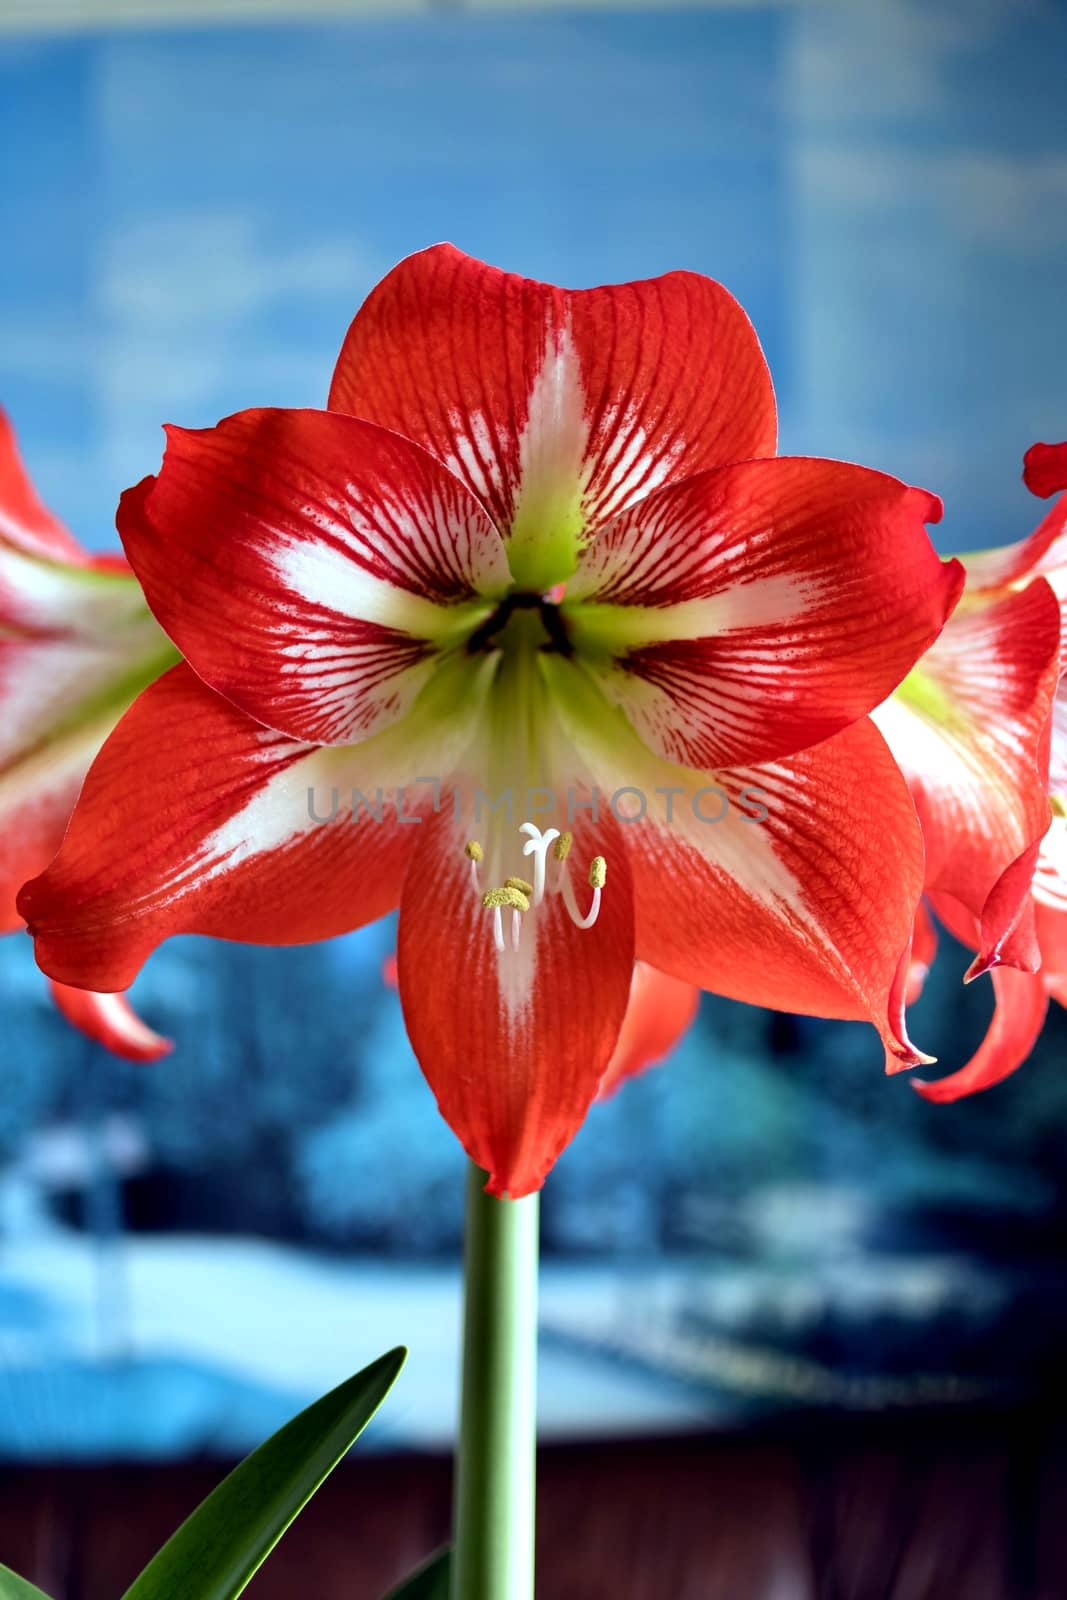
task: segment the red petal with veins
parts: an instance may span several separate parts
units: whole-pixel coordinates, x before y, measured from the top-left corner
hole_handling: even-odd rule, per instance
[[[661,1062],[672,1052],[694,1021],[699,1007],[700,989],[657,970],[646,962],[638,961],[634,968],[629,1002],[617,1044],[599,1087],[598,1098],[603,1099],[617,1091],[626,1080]]]
[[[0,541],[41,557],[87,565],[90,560],[65,527],[39,500],[20,457],[11,422],[0,409]]]
[[[37,942],[37,959],[47,973],[61,982],[102,991],[125,990],[153,948],[170,935],[193,932],[265,944],[298,943],[330,936],[369,922],[395,906],[417,828],[398,825],[395,808],[383,808],[381,821],[347,803],[353,785],[372,798],[377,783],[389,782],[389,766],[407,769],[403,751],[383,752],[381,740],[368,744],[365,764],[356,753],[312,748],[260,726],[206,686],[182,663],[147,689],[127,712],[93,763],[59,855],[45,873],[24,887],[18,906]],[[340,794],[336,817],[330,818],[332,790]]]
[[[937,499],[883,474],[834,461],[780,458],[725,467],[658,491],[605,527],[584,554],[566,595],[565,613],[577,644],[600,653],[599,681],[648,743],[667,759],[703,769],[773,759],[822,741],[867,714],[891,692],[939,633],[963,589],[960,563],[940,561],[923,526],[941,515]]]
[[[1048,998],[1040,975],[1026,973],[1007,967],[1000,967],[991,972],[995,1001],[994,1014],[985,1038],[970,1061],[957,1071],[941,1079],[932,1081],[912,1080],[914,1089],[926,1100],[937,1103],[948,1103],[993,1086],[1017,1070],[1030,1054],[1041,1031],[1047,1011]]]
[[[1067,489],[1067,441],[1056,444],[1036,443],[1027,451],[1024,460],[1024,480],[1028,489],[1042,499]]]
[[[634,956],[632,891],[618,826],[609,819],[575,821],[572,857],[583,864],[596,853],[608,858],[609,874],[599,918],[592,928],[580,931],[571,920],[559,895],[549,894],[539,909],[523,920],[520,952],[495,952],[490,917],[470,884],[470,863],[462,852],[467,833],[446,808],[420,832],[401,900],[398,942],[399,986],[409,1038],[443,1115],[472,1159],[490,1174],[489,1192],[516,1198],[535,1190],[587,1115],[615,1046],[629,998]],[[523,865],[516,849],[516,871]]]
[[[741,306],[719,284],[688,271],[616,286],[570,292],[493,268],[442,244],[403,260],[371,293],[349,330],[334,374],[329,407],[377,422],[418,441],[459,474],[488,509],[499,528],[524,544],[524,523],[536,521],[545,540],[568,518],[577,532],[595,527],[655,487],[713,466],[775,452],[776,418],[770,378],[755,334]],[[529,585],[545,588],[568,575],[559,571]]]
[[[1034,966],[1037,953],[1027,932],[1029,892],[1038,846],[1048,827],[1048,749],[1051,713],[1059,666],[1060,615],[1056,597],[1045,580],[1036,580],[1024,590],[954,616],[922,661],[913,678],[874,715],[909,783],[922,823],[926,849],[926,887],[931,893],[953,895],[982,926],[979,970],[1002,961]]]
[[[493,607],[479,596],[502,594],[510,580],[500,537],[474,499],[439,463],[405,439],[353,418],[312,411],[259,410],[240,413],[207,430],[170,429],[161,473],[125,493],[117,526],[155,615],[201,677],[257,720],[305,741],[352,744],[401,718],[433,671],[438,645],[470,633]]]
[[[671,765],[649,753],[618,714],[612,714],[588,679],[569,663],[546,657],[542,668],[555,688],[569,734],[605,794],[636,817],[622,829],[634,878],[637,957],[688,983],[752,1004],[801,1013],[874,1022],[885,1044],[891,1071],[927,1060],[907,1038],[903,1014],[908,961],[923,875],[922,838],[910,793],[881,736],[867,719],[807,752],[772,763],[705,774]],[[642,818],[632,795],[636,790],[646,801]]]
[[[822,745],[776,763],[707,776],[731,798],[731,813],[701,837],[690,827],[683,843],[677,830],[632,828],[627,838],[634,876],[638,956],[679,977],[735,999],[790,1012],[873,1022],[885,1043],[889,1071],[928,1060],[908,1039],[903,1019],[909,945],[922,886],[922,840],[908,790],[877,731],[865,720]],[[766,821],[744,821],[745,793],[761,795]]]
[[[100,994],[50,981],[50,991],[56,1007],[66,1019],[88,1037],[104,1046],[115,1055],[138,1062],[153,1062],[173,1050],[172,1041],[156,1033],[141,1020],[123,993]]]

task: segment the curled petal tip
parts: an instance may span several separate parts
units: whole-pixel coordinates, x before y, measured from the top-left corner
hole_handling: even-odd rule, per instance
[[[62,1015],[85,1035],[118,1056],[128,1060],[147,1063],[157,1061],[174,1050],[174,1041],[157,1033],[140,1019],[123,993],[100,993],[72,987],[50,979],[49,986],[53,1002]]]
[[[1023,474],[1025,484],[1032,493],[1041,498],[1047,498],[1067,488],[1067,442],[1056,444],[1039,442],[1030,447],[1025,456]]]
[[[963,976],[963,982],[966,986],[979,977],[991,972],[1002,963],[997,951],[984,954],[980,953],[975,956]]]
[[[904,1071],[908,1071],[918,1066],[928,1066],[936,1063],[937,1058],[919,1050],[909,1043],[898,1049],[888,1049],[886,1053],[885,1068],[886,1074],[892,1076]]]

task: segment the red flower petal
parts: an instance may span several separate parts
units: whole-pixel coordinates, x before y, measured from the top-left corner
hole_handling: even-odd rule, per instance
[[[1067,441],[1057,444],[1035,443],[1027,452],[1024,458],[1024,480],[1028,489],[1042,499],[1067,489]]]
[[[1067,902],[1052,907],[1039,901],[1034,909],[1039,944],[1042,956],[1041,978],[1047,990],[1057,1002],[1067,1008]]]
[[[906,1005],[910,1006],[920,998],[928,975],[936,957],[938,942],[936,927],[925,903],[920,902],[917,912],[909,960],[905,999]]]
[[[489,1192],[516,1198],[535,1190],[583,1121],[612,1054],[627,1006],[634,959],[632,894],[624,847],[612,819],[574,822],[574,859],[583,862],[599,852],[610,864],[600,917],[592,928],[580,931],[568,917],[560,896],[550,894],[532,917],[523,919],[521,951],[496,954],[487,913],[471,888],[464,830],[446,809],[420,833],[401,899],[398,945],[400,991],[409,1037],[443,1115],[473,1160],[490,1174]]]
[[[1047,1010],[1048,999],[1041,977],[1000,966],[991,973],[995,999],[994,1014],[985,1038],[970,1061],[956,1072],[936,1081],[912,1080],[913,1087],[926,1100],[937,1103],[948,1103],[993,1086],[1018,1069],[1030,1054],[1041,1031]]]
[[[873,724],[865,720],[819,746],[775,763],[703,774],[668,764],[649,753],[620,717],[615,720],[588,681],[569,663],[546,656],[544,670],[552,682],[569,731],[615,812],[635,816],[623,831],[633,873],[638,958],[686,982],[742,1001],[781,1010],[873,1022],[885,1042],[891,1069],[928,1060],[908,1041],[903,1016],[909,949],[922,888],[923,852],[918,822],[907,785]]]
[[[635,963],[628,1005],[617,1044],[599,1087],[598,1098],[603,1099],[616,1092],[627,1079],[659,1063],[670,1054],[694,1021],[699,1007],[700,989],[651,967],[646,961]]]
[[[1041,956],[1041,976],[1050,993],[1062,1004],[1067,1005],[1067,815],[1058,811],[1042,843],[1034,879],[1034,925]],[[1060,788],[1060,799],[1067,798]]]
[[[604,652],[599,681],[650,745],[671,760],[702,769],[772,759],[824,740],[872,710],[890,693],[936,637],[962,590],[963,572],[958,562],[941,563],[922,524],[941,515],[937,499],[885,475],[839,462],[781,458],[726,467],[658,491],[605,527],[584,554],[566,597],[567,623],[579,648]]]
[[[100,994],[50,981],[50,989],[54,1003],[63,1016],[84,1034],[104,1046],[114,1054],[133,1061],[152,1062],[169,1053],[173,1048],[172,1041],[156,1033],[140,1019],[125,996],[118,993]]]
[[[1037,846],[1048,827],[1048,741],[1052,703],[1059,670],[1060,615],[1056,597],[1043,579],[1020,592],[954,616],[903,689],[874,715],[910,784],[922,824],[926,848],[926,888],[933,893],[953,895],[982,926],[979,969],[1010,958],[1009,939],[1018,938],[1013,958],[1031,964],[1020,923],[1025,916]]]
[[[11,424],[4,412],[0,409],[0,541],[30,553],[47,558],[84,564],[90,559],[59,520],[39,500],[22,463]]]
[[[353,418],[312,411],[259,410],[240,413],[205,431],[170,430],[161,473],[124,494],[117,519],[123,542],[155,614],[201,677],[257,720],[305,741],[350,744],[401,718],[433,671],[439,644],[458,641],[493,609],[478,596],[503,593],[510,580],[501,540],[480,506],[440,464],[406,440]]]
[[[418,441],[463,478],[508,537],[513,570],[520,586],[545,589],[568,576],[584,530],[595,527],[658,485],[716,465],[775,452],[776,420],[770,378],[756,337],[744,312],[720,284],[686,271],[642,282],[569,292],[488,266],[444,244],[401,261],[370,295],[349,329],[334,375],[329,407],[370,419]]]
[[[146,690],[122,719],[89,772],[61,851],[46,873],[25,886],[18,907],[36,937],[38,961],[47,973],[62,982],[102,991],[126,989],[155,945],[173,934],[193,932],[265,944],[305,942],[343,932],[375,919],[396,905],[406,864],[421,826],[402,826],[390,797],[379,822],[368,808],[348,803],[354,786],[374,805],[376,786],[390,788],[421,770],[418,747],[389,733],[352,751],[314,749],[264,728],[206,687],[184,663]]]

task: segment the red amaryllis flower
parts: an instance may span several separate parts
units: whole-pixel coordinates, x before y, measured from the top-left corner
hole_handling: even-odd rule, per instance
[[[42,871],[58,849],[86,770],[110,731],[142,687],[177,657],[146,606],[138,584],[122,557],[90,557],[39,500],[21,463],[10,422],[0,411],[0,933],[24,927],[16,909],[16,892],[29,875]],[[169,1043],[138,1019],[123,995],[92,993],[52,983],[52,995],[60,1011],[86,1033],[120,1055],[139,1060],[153,1060],[171,1048]]]
[[[882,474],[828,460],[775,459],[775,411],[768,372],[750,323],[721,286],[692,274],[573,293],[519,278],[440,246],[402,262],[369,297],[345,340],[326,411],[246,411],[202,432],[170,429],[163,468],[122,497],[119,531],[154,613],[188,660],[146,691],[116,729],[92,769],[59,859],[21,897],[45,969],[68,983],[123,987],[164,936],[191,931],[270,943],[319,938],[358,926],[399,904],[398,979],[408,1031],[443,1113],[499,1195],[534,1190],[583,1119],[620,1038],[636,955],[670,976],[761,1004],[875,1022],[894,1061],[918,1061],[903,1025],[904,956],[922,883],[922,843],[906,784],[868,718],[937,635],[963,583],[957,563],[941,564],[924,531],[939,502]]]
[[[927,843],[927,889],[940,921],[978,953],[968,975],[991,969],[996,1004],[990,1029],[974,1057],[949,1077],[914,1086],[927,1099],[946,1102],[994,1085],[1015,1070],[1029,1055],[1044,1023],[1049,994],[1067,1003],[1067,688],[1061,675],[1067,576],[1067,500],[1064,495],[1027,540],[966,558],[967,584],[962,602],[939,639],[875,718],[913,787]],[[1035,445],[1027,455],[1024,476],[1030,488],[1047,496],[1067,486],[1067,446]],[[925,913],[916,930],[911,989],[917,994],[936,952],[936,931]]]

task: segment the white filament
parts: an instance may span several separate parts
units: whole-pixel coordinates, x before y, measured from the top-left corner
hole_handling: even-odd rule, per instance
[[[579,911],[570,877],[565,872],[561,881],[562,892],[567,911],[575,925],[582,930],[587,930],[595,924],[600,912],[602,892],[599,887],[593,887],[591,906],[585,917]]]

